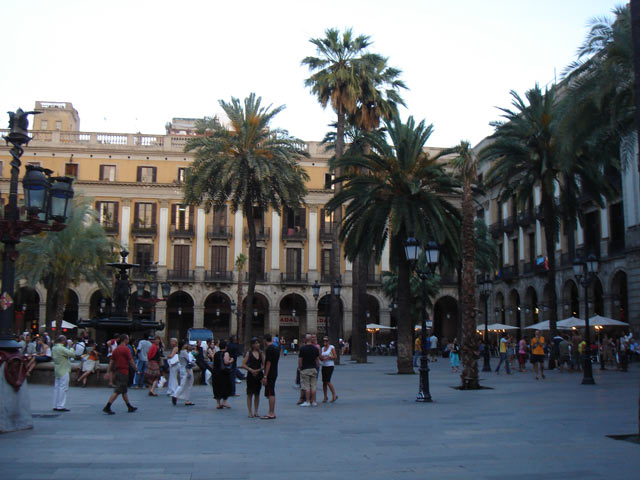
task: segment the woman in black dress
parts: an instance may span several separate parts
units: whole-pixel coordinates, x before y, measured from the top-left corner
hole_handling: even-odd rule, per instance
[[[214,354],[213,363],[213,370],[212,381],[213,395],[217,402],[217,409],[231,408],[227,403],[227,398],[232,394],[231,362],[234,362],[227,351],[227,342],[223,340],[219,344],[220,350]]]
[[[258,417],[259,397],[262,384],[261,381],[263,377],[264,361],[264,356],[260,348],[260,342],[255,336],[250,341],[251,349],[245,356],[241,368],[247,370],[246,385],[248,416],[250,418]],[[254,407],[252,412],[252,396]]]

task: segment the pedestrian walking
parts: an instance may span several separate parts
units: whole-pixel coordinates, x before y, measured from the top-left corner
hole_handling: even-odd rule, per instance
[[[298,367],[300,370],[301,384],[301,388],[305,393],[305,401],[299,405],[303,407],[317,406],[316,397],[317,382],[319,363],[319,351],[313,343],[312,335],[307,334],[305,337],[305,345],[300,348],[298,363]]]
[[[525,336],[519,341],[518,348],[518,354],[519,372],[526,372],[526,366],[527,350],[528,346],[527,337]]]
[[[544,352],[545,340],[541,334],[540,330],[536,330],[535,335],[531,341],[531,361],[536,376],[536,380],[540,379],[539,378],[539,371],[543,379],[545,379],[544,371],[544,367],[545,351]]]
[[[127,406],[129,413],[135,412],[138,408],[131,405],[127,395],[129,380],[129,368],[136,368],[130,349],[128,348],[129,338],[125,333],[119,336],[119,344],[113,351],[110,360],[107,372],[110,378],[114,378],[115,387],[114,392],[110,397],[102,412],[111,415],[116,413],[110,408],[119,395],[122,395],[123,400]]]
[[[174,396],[179,384],[178,379],[178,374],[180,370],[178,352],[179,354],[178,344],[178,340],[175,338],[170,338],[170,350],[167,356],[167,360],[169,367],[169,377],[167,387],[167,396]]]
[[[421,335],[418,335],[415,340],[414,344],[413,367],[418,367],[418,359],[420,358],[421,354]]]
[[[152,344],[147,353],[148,361],[147,367],[145,373],[145,379],[149,387],[148,396],[158,396],[155,392],[158,382],[161,376],[161,366],[163,355],[160,336],[156,336],[151,343]]]
[[[137,350],[136,369],[138,373],[134,377],[133,385],[139,388],[144,388],[144,383],[145,379],[144,377],[145,373],[148,363],[148,352],[152,345],[152,344],[148,339],[143,337],[138,343]]]
[[[275,386],[278,373],[278,364],[280,356],[280,348],[273,346],[272,337],[269,333],[264,335],[265,353],[265,373],[262,382],[265,387],[265,395],[268,399],[269,409],[267,415],[261,417],[262,419],[269,420],[276,418],[275,411],[275,403],[276,399]]]
[[[75,350],[65,347],[67,338],[63,335],[57,337],[56,342],[51,352],[52,359],[54,364],[54,377],[53,411],[57,411],[66,412],[70,411],[66,406],[66,399],[69,386],[70,359],[75,357]]]
[[[335,347],[329,343],[329,337],[323,337],[323,346],[321,350],[320,359],[322,376],[323,392],[323,403],[328,402],[327,389],[331,390],[332,398],[332,403],[338,399],[333,385],[331,381],[337,355]]]
[[[98,353],[95,347],[95,341],[91,339],[88,342],[84,356],[84,360],[82,364],[82,374],[77,378],[76,383],[86,387],[88,378],[91,374],[95,372],[99,364],[99,360]]]
[[[228,397],[232,395],[232,384],[234,380],[231,375],[232,364],[233,362],[227,350],[227,342],[221,339],[219,346],[220,350],[214,354],[212,382],[213,395],[217,402],[217,409],[231,408],[227,402]]]
[[[264,373],[265,359],[260,347],[260,342],[257,337],[253,337],[250,342],[250,349],[245,356],[240,368],[247,370],[246,385],[248,416],[250,418],[258,417],[259,399]]]
[[[561,341],[558,346],[559,357],[558,358],[558,369],[562,374],[564,366],[566,364],[568,372],[571,368],[570,355],[570,345],[567,339],[567,335],[563,335]]]
[[[451,369],[453,373],[458,373],[460,366],[460,362],[459,358],[460,348],[459,344],[457,342],[457,338],[454,338],[448,345]]]
[[[240,383],[240,381],[237,377],[237,359],[240,355],[240,347],[237,342],[237,338],[234,334],[229,338],[229,342],[227,344],[227,351],[232,361],[230,368],[230,374],[232,382],[231,385],[232,387],[231,396],[236,396],[236,383]]]
[[[183,341],[179,346],[179,352],[178,356],[179,360],[179,365],[180,381],[172,400],[173,405],[176,405],[178,399],[185,401],[185,406],[192,406],[196,404],[190,401],[190,396],[194,381],[193,368],[195,360],[191,354],[191,346],[187,341]]]
[[[508,356],[508,351],[509,339],[506,333],[502,333],[501,338],[499,342],[499,352],[500,360],[495,371],[499,375],[501,365],[504,361],[505,365],[506,373],[511,374],[509,361]]]

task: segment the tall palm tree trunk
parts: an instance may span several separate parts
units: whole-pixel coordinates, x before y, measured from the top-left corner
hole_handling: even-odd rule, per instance
[[[242,304],[243,294],[243,281],[242,276],[244,272],[242,268],[238,268],[238,273],[237,296],[237,321],[236,332],[238,339],[244,340],[244,330],[243,326],[244,320]]]
[[[366,344],[366,320],[367,290],[368,262],[364,255],[360,254],[354,259],[352,277],[352,302],[353,320],[352,339],[354,346],[354,351],[351,358],[358,363],[366,363],[367,359]]]
[[[413,326],[415,322],[411,317],[410,308],[411,297],[410,288],[410,267],[402,252],[398,264],[398,308],[397,331],[397,366],[398,374],[414,374],[412,357],[413,335]],[[402,244],[396,246],[399,250],[403,252]],[[398,238],[405,238],[407,235],[398,235]],[[401,242],[397,241],[395,243],[399,244]]]
[[[462,324],[462,351],[463,371],[461,376],[463,389],[479,389],[479,385],[477,360],[478,356],[478,337],[476,332],[475,285],[475,231],[473,221],[473,207],[470,182],[466,181],[463,188],[462,211],[462,242],[463,252],[462,275],[462,313],[463,317]]]
[[[555,217],[550,214],[554,211],[554,200],[553,196],[547,195],[543,195],[542,201],[544,210],[545,243],[547,256],[548,266],[547,278],[549,294],[549,309],[550,313],[549,324],[551,337],[557,335],[557,306],[556,283],[556,266],[555,255],[556,233]],[[556,360],[553,349],[551,347],[548,365],[548,369],[554,369]]]
[[[249,347],[249,343],[251,336],[251,326],[254,303],[254,296],[257,272],[257,250],[256,227],[253,218],[253,206],[250,202],[246,202],[244,206],[245,216],[246,214],[249,239],[249,256],[248,281],[246,303],[243,314],[243,338],[239,339],[243,344],[246,352]]]
[[[330,264],[330,276],[331,280],[330,291],[330,316],[327,331],[331,344],[337,346],[339,342],[341,316],[340,299],[333,292],[333,285],[340,281],[341,275],[341,257],[340,227],[342,220],[342,206],[333,212],[333,225],[332,248]],[[336,145],[335,148],[335,156],[337,160],[343,156],[345,147],[344,143],[345,121],[345,113],[338,113]],[[340,349],[336,347],[336,352],[338,356],[335,363],[340,365]],[[334,187],[336,193],[340,192],[341,186],[338,182]],[[340,171],[335,172],[336,177],[340,177]]]

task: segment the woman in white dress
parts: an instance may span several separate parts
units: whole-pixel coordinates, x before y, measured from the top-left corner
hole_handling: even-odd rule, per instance
[[[174,397],[177,389],[179,385],[178,380],[178,373],[180,369],[178,342],[177,338],[170,338],[170,351],[167,356],[167,360],[169,364],[169,378],[167,388],[167,395]]]
[[[196,405],[190,401],[190,397],[194,378],[192,369],[195,364],[195,359],[191,353],[192,347],[188,342],[184,342],[180,347],[179,357],[180,383],[172,399],[172,403],[176,405],[178,399],[185,400],[185,406],[191,406]]]

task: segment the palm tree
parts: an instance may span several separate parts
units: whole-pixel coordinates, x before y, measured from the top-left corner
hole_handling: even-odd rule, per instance
[[[324,38],[313,38],[309,41],[316,46],[317,57],[308,56],[302,60],[301,64],[308,67],[312,75],[305,80],[305,86],[309,87],[324,109],[330,104],[337,116],[336,131],[334,138],[335,159],[342,158],[345,148],[345,131],[347,116],[355,111],[360,94],[361,82],[358,74],[362,69],[363,57],[367,56],[366,49],[371,44],[370,37],[365,35],[354,36],[352,29],[346,29],[341,35],[338,29],[326,29]],[[341,264],[341,244],[339,238],[339,231],[342,220],[342,210],[338,209],[333,212],[333,234],[330,267],[331,285],[340,280]],[[340,300],[336,295],[330,295],[330,319],[340,319]],[[328,332],[331,342],[337,345],[339,333],[339,326],[337,322],[329,321]],[[340,191],[340,183],[336,182],[334,186],[336,192]],[[336,170],[336,177],[341,173]]]
[[[463,141],[453,150],[459,155],[452,160],[452,166],[458,174],[462,185],[462,201],[461,205],[462,217],[462,256],[461,301],[463,318],[462,327],[462,349],[463,371],[461,376],[462,382],[461,389],[480,389],[478,374],[477,360],[478,356],[478,337],[476,333],[476,303],[475,298],[476,276],[475,268],[476,246],[476,241],[474,223],[474,208],[472,196],[472,185],[477,179],[477,161],[468,141]]]
[[[397,115],[391,121],[384,121],[386,130],[366,133],[366,139],[371,148],[370,154],[347,156],[335,161],[344,173],[339,180],[344,182],[343,189],[335,194],[326,207],[332,211],[346,206],[341,236],[344,241],[347,258],[352,259],[361,251],[369,251],[379,259],[387,238],[390,244],[390,261],[398,276],[398,373],[413,373],[412,356],[413,320],[410,316],[410,267],[405,257],[403,243],[410,234],[424,241],[433,239],[442,244],[449,242],[455,244],[459,236],[458,223],[459,213],[456,207],[443,196],[454,194],[457,182],[445,172],[438,156],[432,157],[424,151],[424,147],[433,129],[432,125],[427,126],[423,120],[417,126],[412,116],[404,124]]]
[[[361,92],[356,109],[349,117],[348,122],[364,133],[373,131],[379,128],[381,120],[389,120],[398,113],[398,105],[406,106],[397,90],[406,89],[406,85],[398,77],[402,71],[388,66],[386,58],[376,54],[369,54],[360,64],[360,72]],[[353,265],[352,298],[352,341],[352,358],[359,363],[366,363],[367,357],[365,341],[366,335],[366,323],[367,287],[369,263],[369,257],[367,253],[360,251],[354,259]],[[370,148],[364,136],[363,148],[365,154],[369,153]]]
[[[233,213],[241,209],[247,221],[249,252],[248,282],[242,341],[248,346],[252,309],[257,273],[257,244],[254,214],[255,210],[264,212],[271,208],[279,212],[283,206],[294,208],[302,204],[306,193],[305,183],[309,178],[306,172],[297,162],[299,158],[308,156],[301,140],[290,136],[285,130],[269,128],[269,124],[276,115],[283,110],[284,106],[274,108],[261,106],[261,98],[252,93],[242,102],[235,97],[228,103],[220,99],[219,103],[229,119],[228,129],[215,122],[209,122],[208,129],[201,123],[200,136],[192,139],[187,143],[186,151],[195,150],[195,159],[187,174],[184,186],[185,203],[195,205],[204,204],[206,210],[224,206],[229,202]]]
[[[24,279],[29,287],[33,288],[37,283],[42,283],[47,292],[46,305],[46,325],[49,330],[53,323],[59,333],[61,325],[69,287],[85,282],[97,284],[106,295],[111,289],[111,276],[106,274],[105,263],[115,260],[115,245],[105,233],[98,220],[98,215],[86,198],[76,201],[71,215],[64,230],[54,233],[45,233],[35,236],[24,238],[18,246],[19,255],[16,277]]]
[[[242,318],[243,320],[243,308],[242,304],[243,292],[243,275],[248,259],[244,252],[237,255],[235,262],[236,271],[238,272],[237,291],[237,317],[238,321],[237,328],[237,335],[239,339],[244,339],[244,333]]]

